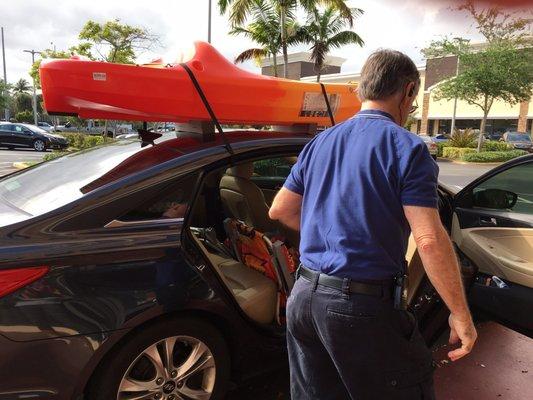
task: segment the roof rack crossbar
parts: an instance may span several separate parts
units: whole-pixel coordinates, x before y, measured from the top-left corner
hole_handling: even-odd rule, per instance
[[[189,76],[205,107],[222,138],[224,142],[225,147],[230,155],[234,155],[233,149],[228,141],[220,124],[205,95],[200,85],[193,72],[186,63],[180,63]]]
[[[324,98],[327,108],[327,109],[330,119],[332,126],[334,126],[336,125],[335,121],[330,104],[328,95],[324,84],[322,83],[320,83],[320,84]]]

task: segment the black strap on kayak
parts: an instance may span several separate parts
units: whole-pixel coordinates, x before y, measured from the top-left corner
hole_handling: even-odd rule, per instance
[[[324,98],[327,108],[327,109],[330,119],[332,126],[336,125],[335,121],[330,104],[326,89],[324,84],[322,83],[320,83],[320,84]]]
[[[216,127],[222,138],[224,142],[225,147],[230,154],[230,155],[234,155],[233,149],[227,139],[220,124],[209,103],[200,85],[193,72],[186,63],[179,63],[185,70],[188,74],[206,109],[210,116],[212,121]]]

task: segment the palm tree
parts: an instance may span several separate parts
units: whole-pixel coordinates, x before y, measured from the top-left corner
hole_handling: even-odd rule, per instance
[[[30,92],[31,87],[27,80],[23,78],[21,78],[13,85],[12,92],[16,95],[26,94]]]
[[[8,107],[10,102],[10,95],[9,93],[10,89],[10,85],[5,83],[3,79],[0,79],[0,110],[3,114],[3,109]]]
[[[237,56],[235,60],[236,63],[243,62],[252,59],[260,59],[272,56],[273,62],[274,76],[278,77],[278,72],[277,55],[281,47],[280,24],[280,16],[275,5],[271,0],[256,0],[251,12],[253,15],[252,22],[246,27],[235,26],[229,33],[235,35],[241,34],[249,38],[261,46],[260,48],[253,48],[246,50]],[[288,43],[292,44],[297,41],[295,34],[299,29],[298,25],[292,14],[289,16],[288,29],[287,29],[289,37]]]
[[[352,26],[354,16],[350,7],[346,4],[346,0],[269,0],[275,6],[280,17],[280,39],[284,62],[284,77],[287,77],[288,52],[289,40],[289,20],[296,10],[300,6],[310,13],[319,5],[323,5],[335,7],[346,21]],[[230,17],[230,21],[234,27],[238,26],[242,26],[250,14],[257,0],[219,0],[218,2],[221,13],[224,14],[231,5]]]
[[[306,25],[300,28],[298,34],[299,40],[311,45],[311,60],[315,65],[315,69],[317,73],[317,82],[320,81],[321,76],[327,56],[332,48],[336,48],[353,43],[361,46],[365,45],[363,40],[356,32],[349,30],[343,30],[347,22],[335,7],[329,7],[322,13],[315,9],[308,15]],[[354,18],[362,14],[364,10],[358,9],[352,9]]]

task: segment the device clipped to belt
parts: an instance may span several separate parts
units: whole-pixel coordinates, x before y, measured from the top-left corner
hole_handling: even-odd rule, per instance
[[[407,303],[409,282],[407,274],[400,274],[395,278],[394,295],[394,308],[398,310],[407,310]]]

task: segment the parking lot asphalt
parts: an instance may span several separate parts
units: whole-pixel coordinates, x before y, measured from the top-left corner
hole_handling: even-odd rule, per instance
[[[13,166],[13,162],[39,162],[43,159],[45,152],[38,152],[32,149],[20,149],[14,150],[0,149],[0,176],[2,176],[12,172],[16,170]]]

